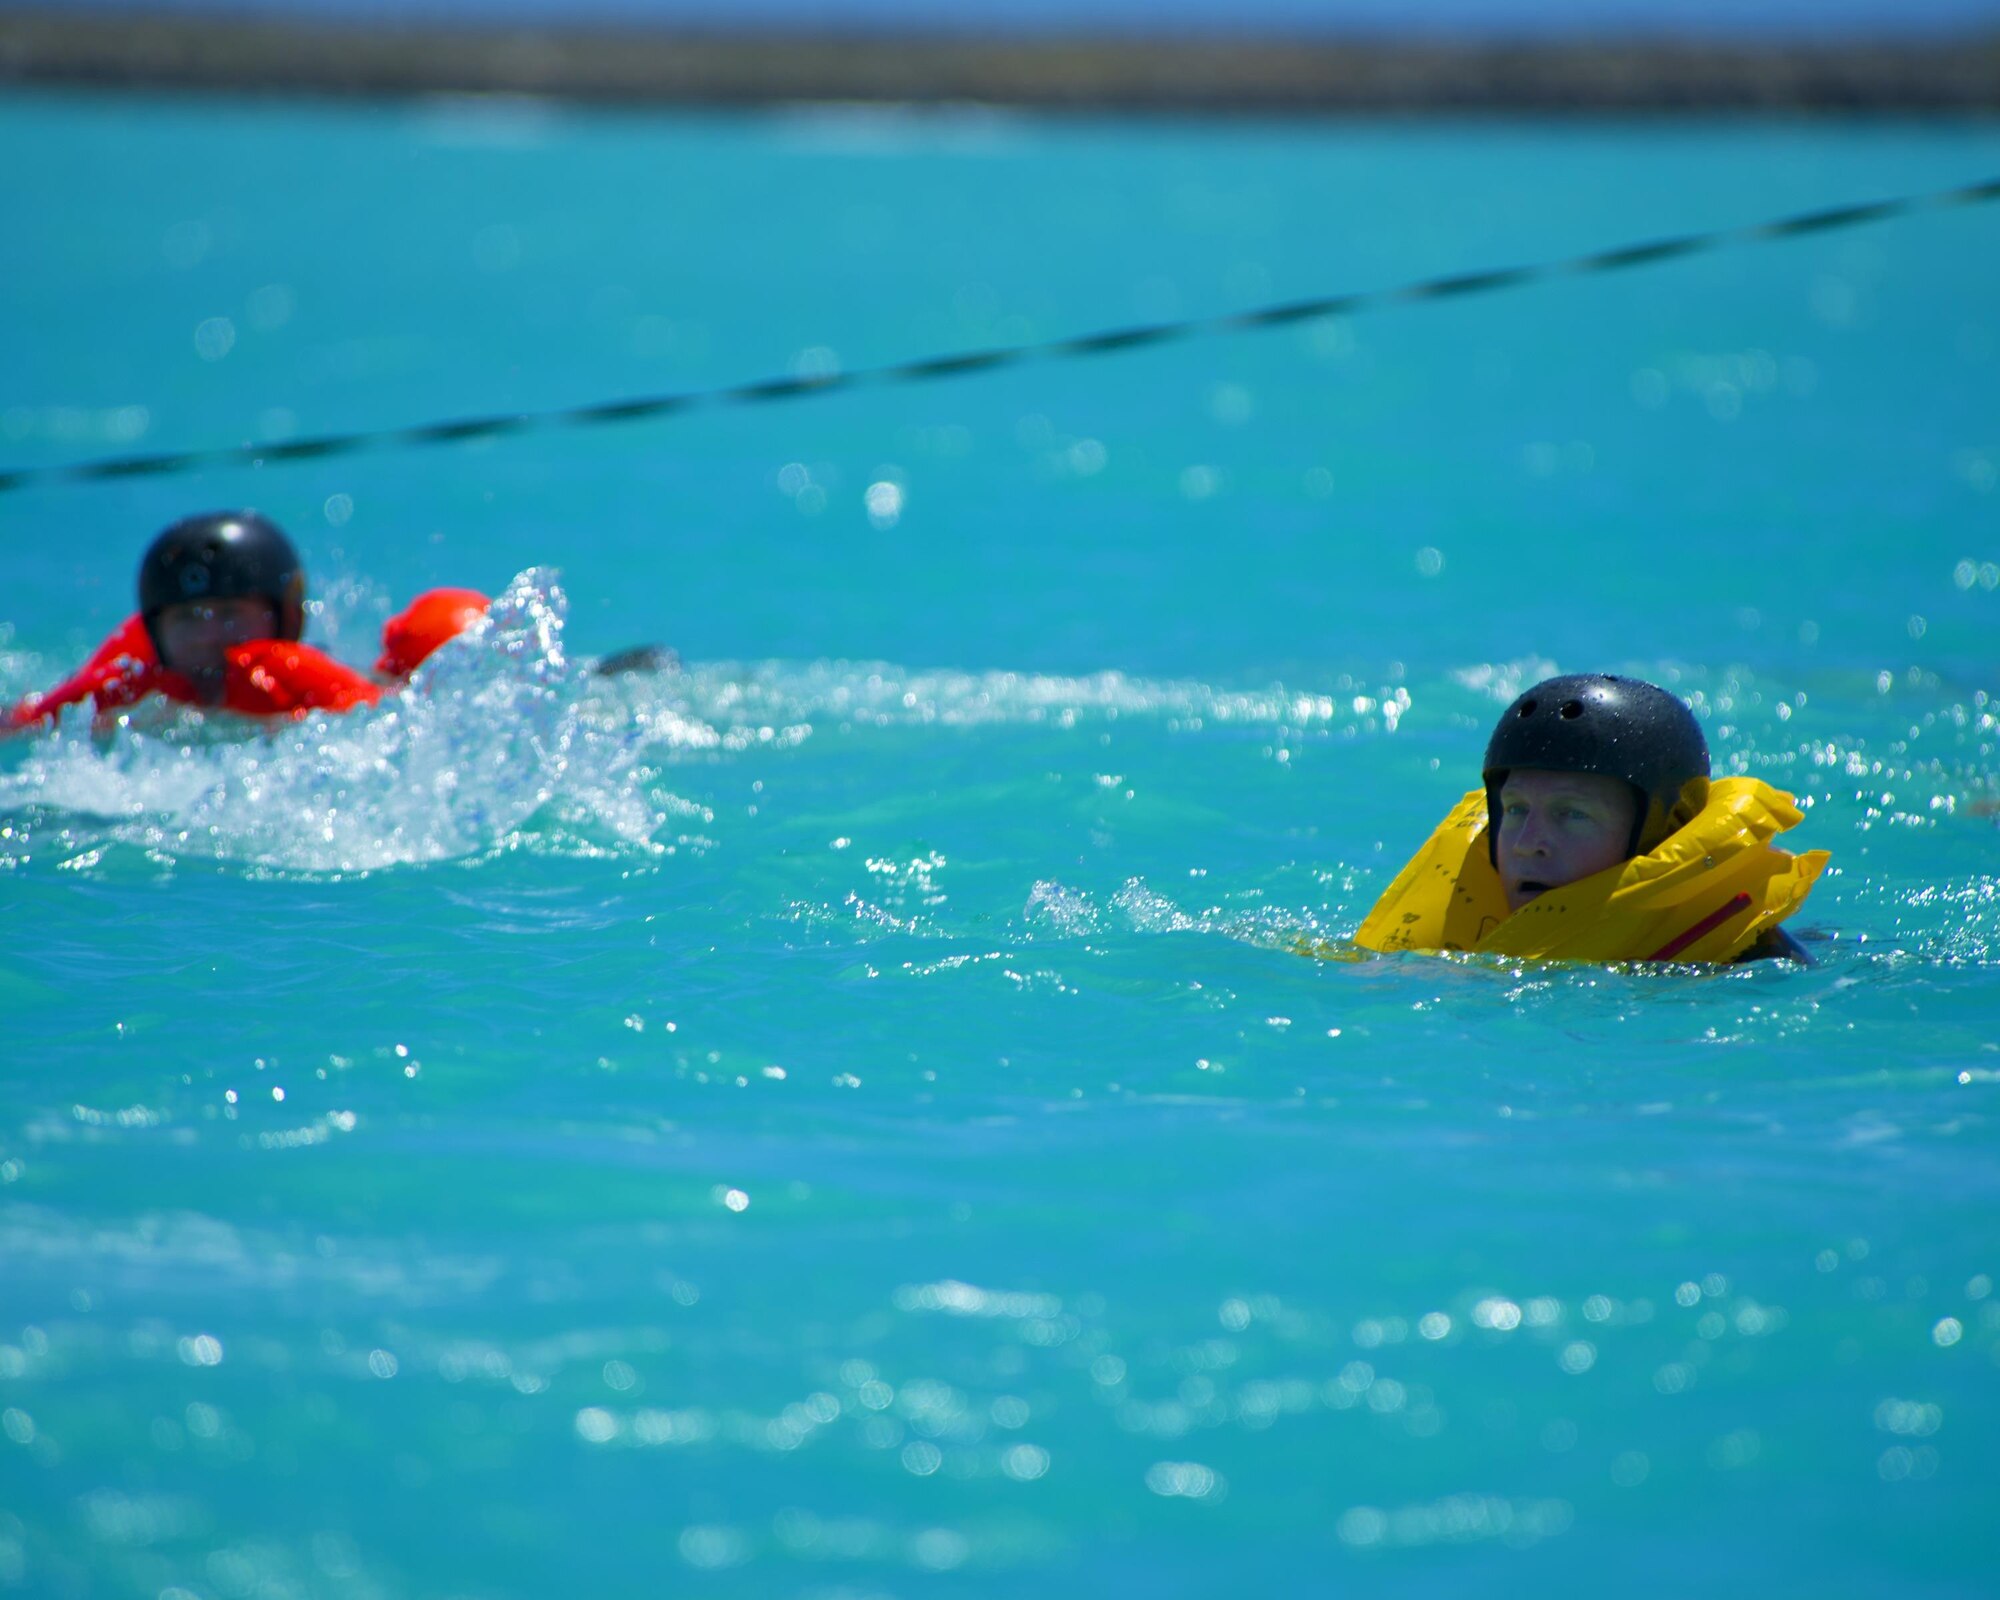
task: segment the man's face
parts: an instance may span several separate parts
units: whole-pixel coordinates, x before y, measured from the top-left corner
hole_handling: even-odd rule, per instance
[[[261,597],[237,597],[182,602],[166,607],[156,615],[152,628],[162,665],[191,679],[203,704],[220,704],[223,694],[227,652],[233,645],[277,636],[277,613],[271,601]]]
[[[1592,774],[1572,774],[1529,769],[1510,772],[1500,791],[1501,812],[1496,861],[1510,911],[1517,911],[1542,892],[1578,881],[1623,861],[1636,817],[1635,792],[1621,780]]]

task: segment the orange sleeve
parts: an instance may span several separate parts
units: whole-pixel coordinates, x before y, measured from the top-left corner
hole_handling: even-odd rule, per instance
[[[104,640],[81,669],[48,691],[27,695],[8,712],[4,727],[18,731],[54,717],[60,710],[94,697],[99,711],[134,703],[159,687],[160,668],[142,618],[135,614]]]
[[[224,705],[230,710],[249,715],[302,715],[314,709],[341,711],[378,703],[383,690],[368,678],[309,645],[278,640],[254,640],[230,649]]]

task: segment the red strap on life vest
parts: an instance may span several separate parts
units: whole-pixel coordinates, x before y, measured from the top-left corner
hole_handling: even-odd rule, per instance
[[[1671,960],[1708,933],[1752,906],[1752,897],[1747,893],[1739,893],[1730,900],[1672,939],[1645,959],[1651,961],[1666,961]]]

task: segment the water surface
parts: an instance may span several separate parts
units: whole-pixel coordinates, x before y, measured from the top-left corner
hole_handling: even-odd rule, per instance
[[[1993,214],[1964,211],[1493,298],[956,383],[469,448],[15,494],[0,501],[12,567],[0,691],[47,683],[122,617],[145,540],[186,509],[249,501],[294,530],[314,572],[318,639],[360,661],[391,604],[440,581],[506,591],[494,623],[380,711],[250,734],[155,710],[0,748],[0,1581],[33,1595],[961,1594],[1574,1588],[1612,1571],[1633,1591],[1976,1594],[1988,1583],[1995,1426],[1996,745]],[[1965,181],[2000,167],[1990,129],[1760,125],[1204,126],[828,112],[744,121],[600,117],[456,104],[365,111],[16,97],[0,126],[36,158],[0,172],[9,463],[559,404],[1256,304]],[[1641,972],[1293,955],[1298,937],[1343,937],[1473,773],[1491,719],[1535,675],[1604,666],[1646,673],[1691,698],[1719,764],[1793,789],[1834,865],[1802,917],[1819,966]],[[678,646],[684,672],[598,680],[587,658],[644,639]]]

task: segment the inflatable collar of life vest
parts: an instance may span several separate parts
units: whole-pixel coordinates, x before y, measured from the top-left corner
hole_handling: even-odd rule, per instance
[[[1390,885],[1355,935],[1358,946],[1380,952],[1408,950],[1488,953],[1514,958],[1729,963],[1800,907],[1831,857],[1824,850],[1791,854],[1769,842],[1803,819],[1791,796],[1753,778],[1714,779],[1700,812],[1651,852],[1568,885],[1545,892],[1511,915],[1487,846],[1488,796],[1483,788],[1467,794]]]
[[[303,715],[312,710],[349,711],[359,706],[378,704],[383,690],[359,673],[310,646],[281,640],[256,640],[231,648],[223,709],[254,716]]]
[[[100,711],[110,711],[155,694],[176,703],[252,717],[300,717],[315,709],[342,712],[380,702],[381,688],[365,677],[309,645],[276,639],[250,640],[228,648],[220,701],[203,702],[192,679],[154,664],[105,682],[94,694]]]
[[[380,701],[380,686],[309,645],[276,639],[259,639],[229,647],[221,702],[204,707],[253,716],[300,716],[312,710],[345,711]],[[141,615],[134,615],[110,635],[77,673],[47,692],[27,695],[0,719],[0,732],[26,729],[54,718],[65,709],[91,700],[99,714],[117,711],[156,694],[180,704],[204,705],[193,681],[160,665]]]
[[[460,588],[438,588],[427,591],[384,625],[382,650],[375,671],[389,676],[408,677],[432,654],[486,614],[491,601],[481,592]]]

